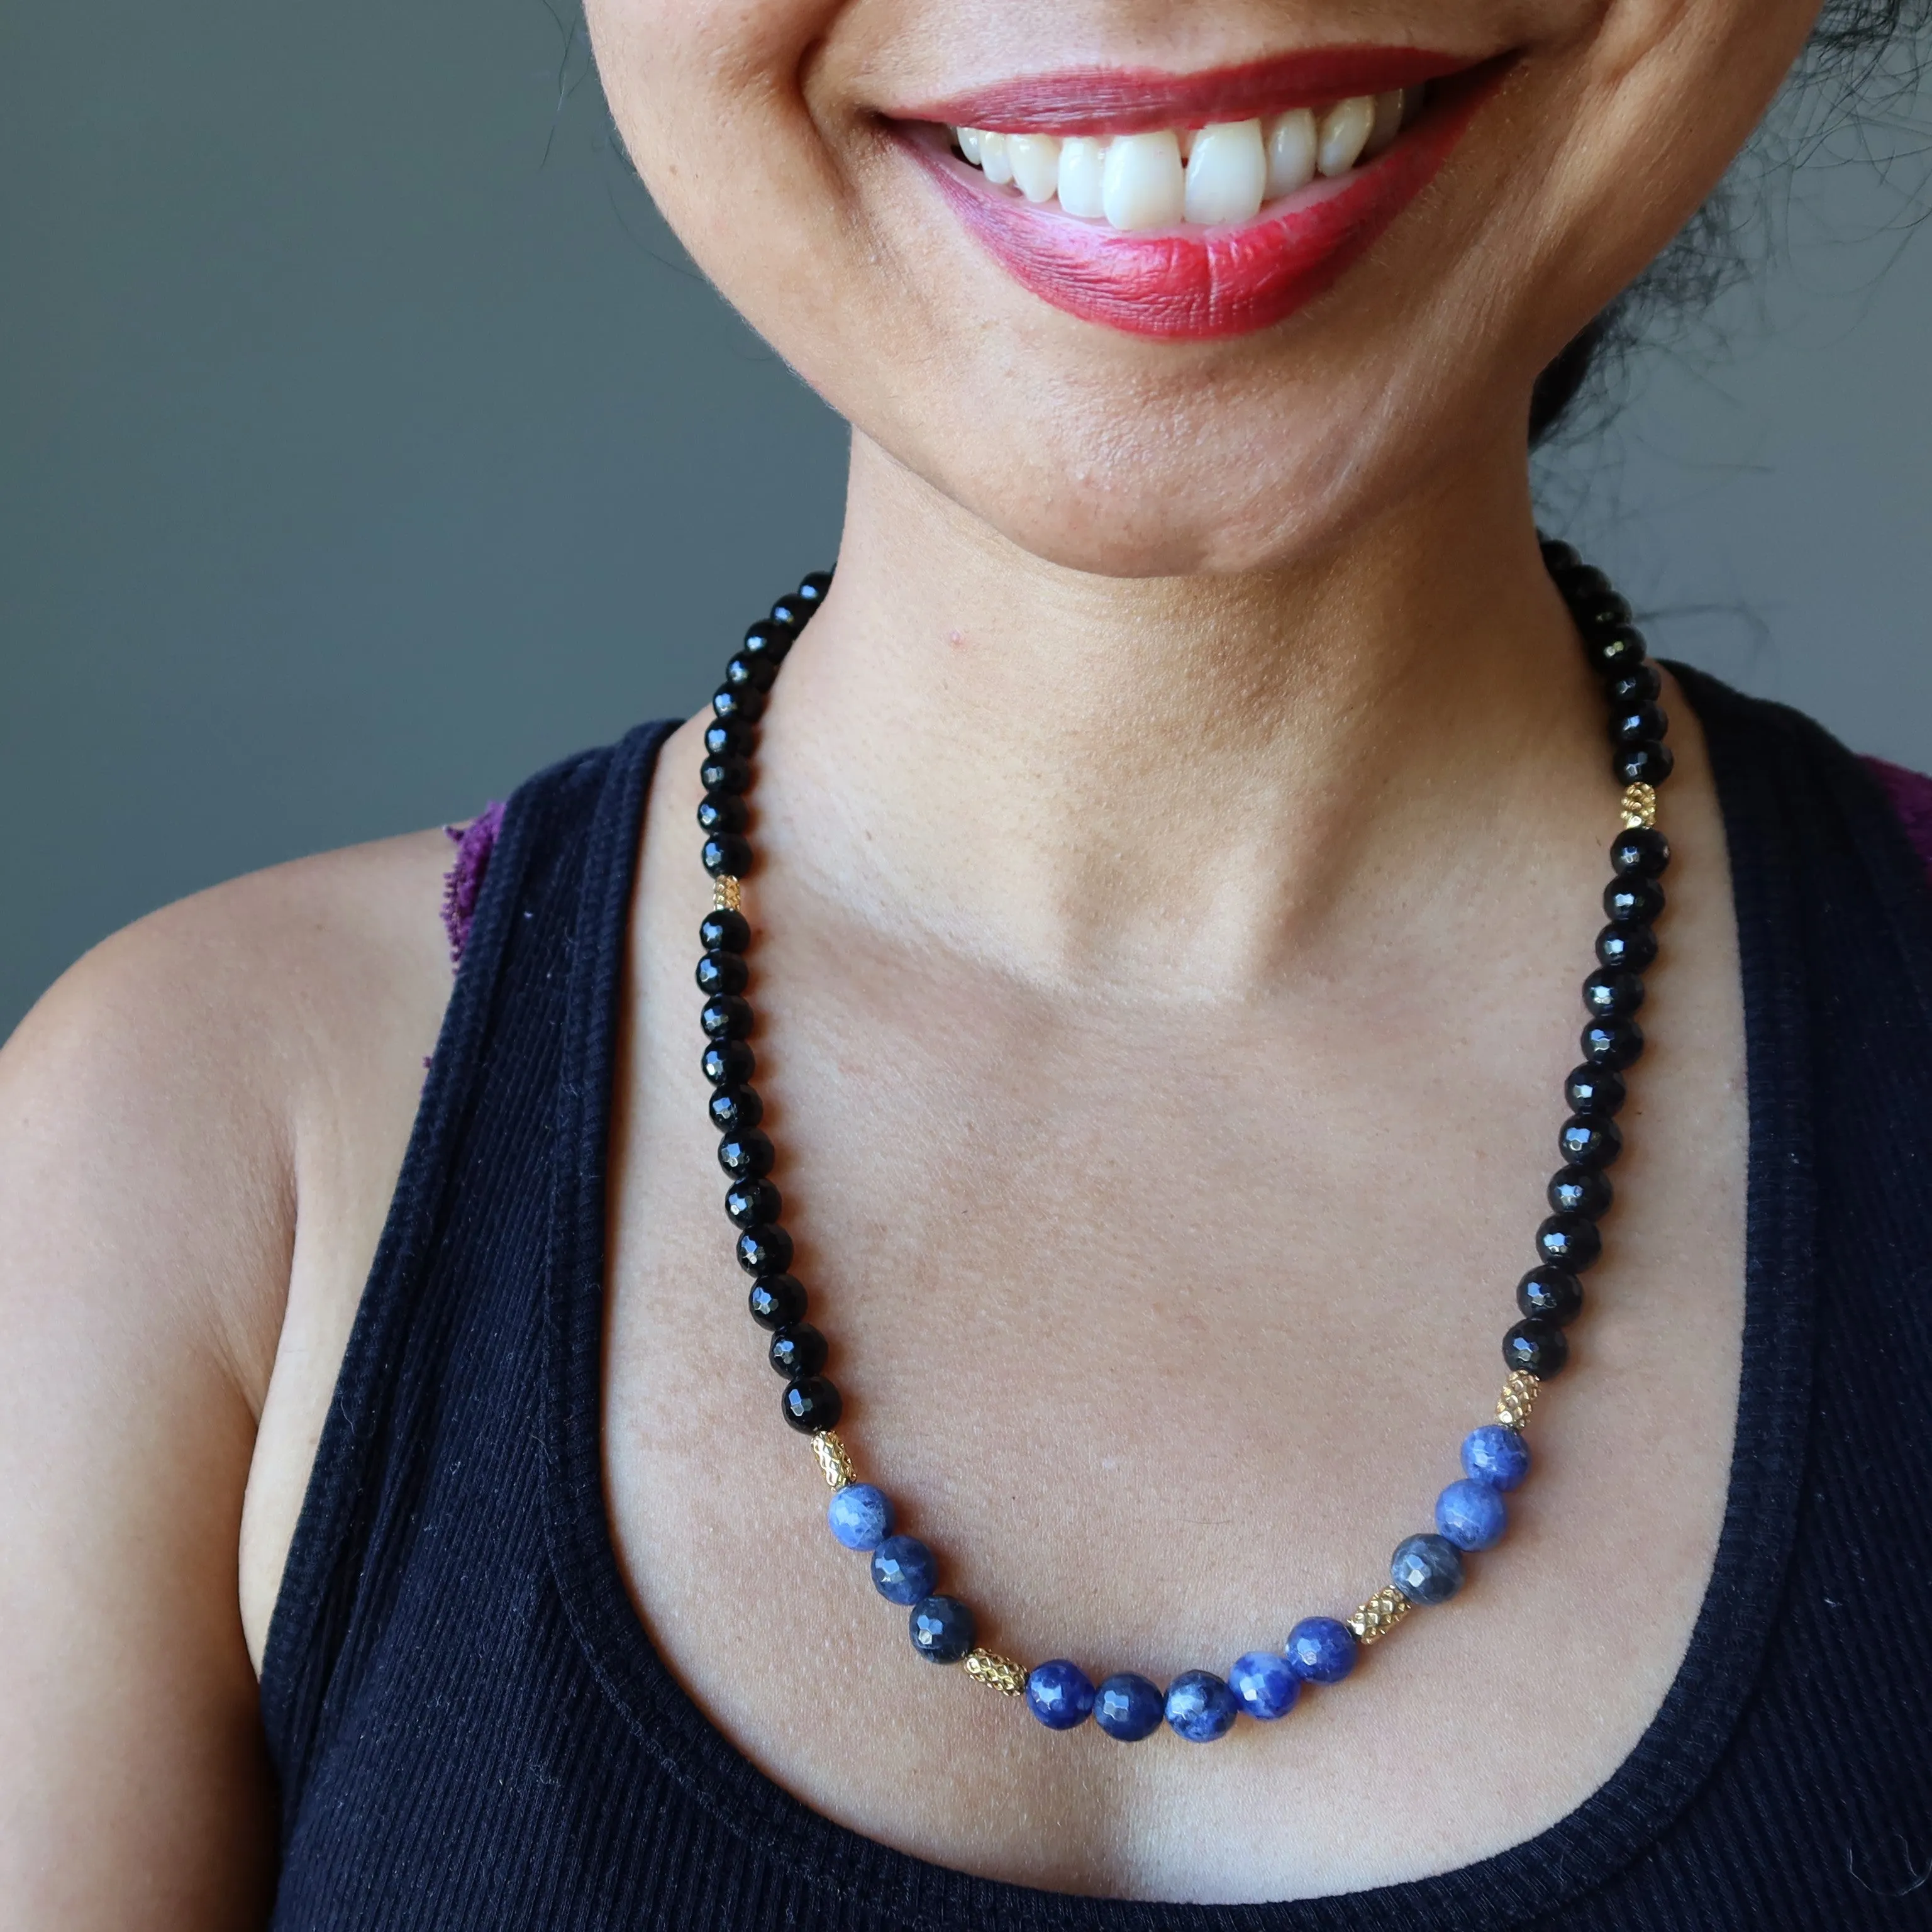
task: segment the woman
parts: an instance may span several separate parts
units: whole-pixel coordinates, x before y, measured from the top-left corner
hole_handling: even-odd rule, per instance
[[[1846,1926],[1907,1922],[1932,1846],[1926,1314],[1932,1204],[1915,1142],[1932,1090],[1932,902],[1879,782],[1802,720],[1648,664],[1614,593],[1534,531],[1525,470],[1532,388],[1706,196],[1816,27],[1816,0],[1474,0],[1190,7],[598,0],[591,21],[612,108],[646,182],[706,272],[854,428],[839,566],[747,634],[715,710],[546,773],[470,830],[449,886],[456,991],[432,916],[447,849],[430,833],[290,866],[169,909],[91,955],[36,1010],[4,1058],[4,1917],[9,1926]]]

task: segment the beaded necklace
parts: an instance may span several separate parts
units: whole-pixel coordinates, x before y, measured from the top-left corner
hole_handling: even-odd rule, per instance
[[[1583,981],[1582,1060],[1564,1084],[1569,1114],[1558,1132],[1561,1166],[1546,1186],[1550,1212],[1534,1237],[1537,1261],[1516,1287],[1519,1318],[1502,1340],[1507,1374],[1492,1421],[1475,1428],[1460,1445],[1462,1474],[1438,1496],[1432,1530],[1406,1538],[1393,1552],[1388,1581],[1348,1616],[1311,1616],[1294,1624],[1281,1648],[1246,1652],[1222,1676],[1202,1669],[1183,1672],[1164,1691],[1140,1674],[1120,1671],[1095,1681],[1078,1663],[1057,1658],[1029,1668],[977,1645],[974,1612],[938,1588],[939,1562],[923,1541],[894,1531],[894,1506],[880,1488],[857,1480],[851,1454],[836,1431],[842,1400],[824,1371],[829,1344],[811,1322],[772,1172],[776,1150],[760,1125],[746,957],[752,938],[740,890],[754,856],[746,833],[758,721],[783,658],[830,588],[830,574],[814,573],[750,628],[726,668],[704,740],[702,862],[714,881],[714,908],[700,926],[704,1060],[739,1263],[749,1275],[752,1318],[769,1334],[770,1364],[784,1378],[784,1418],[808,1438],[831,1496],[827,1522],[839,1544],[870,1557],[871,1580],[880,1598],[907,1610],[912,1648],[934,1664],[959,1664],[978,1683],[1017,1698],[1049,1730],[1070,1730],[1091,1718],[1106,1735],[1124,1742],[1144,1739],[1165,1723],[1183,1739],[1203,1743],[1224,1736],[1240,1715],[1267,1721],[1286,1715],[1306,1684],[1333,1684],[1417,1607],[1445,1603],[1462,1585],[1467,1556],[1493,1546],[1507,1528],[1505,1496],[1524,1481],[1531,1462],[1523,1432],[1544,1383],[1566,1365],[1568,1328],[1584,1305],[1580,1276],[1600,1258],[1599,1221],[1612,1201],[1607,1169],[1620,1153],[1623,1073],[1642,1054],[1642,971],[1653,962],[1670,846],[1656,826],[1656,789],[1672,771],[1658,674],[1624,600],[1567,544],[1544,542],[1541,553],[1606,693],[1612,775],[1623,788],[1594,970]]]

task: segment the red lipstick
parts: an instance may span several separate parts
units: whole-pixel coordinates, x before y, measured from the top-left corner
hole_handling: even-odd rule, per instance
[[[910,138],[907,144],[974,238],[1023,286],[1066,314],[1129,334],[1170,340],[1204,340],[1249,333],[1281,321],[1332,286],[1432,182],[1507,64],[1499,62],[1464,70],[1440,86],[1422,115],[1379,158],[1337,179],[1316,182],[1246,222],[1222,228],[1174,227],[1150,233],[1124,232],[1028,203],[1015,193],[990,184],[937,141]],[[1179,90],[1214,76],[1161,79],[1160,107],[1105,124],[1117,131],[1196,123],[1204,110],[1220,118],[1231,109],[1176,106]],[[963,99],[977,117],[952,124],[986,127],[988,98],[1040,83],[1024,81]],[[1014,127],[1046,132],[1030,107],[1011,114]],[[1078,124],[1082,132],[1096,126],[1090,94]],[[1360,63],[1348,71],[1349,91],[1366,92]],[[1121,98],[1126,77],[1115,71],[1110,78]],[[1071,100],[1062,103],[1070,118],[1054,125],[1074,128]],[[1282,110],[1280,94],[1270,95],[1266,112]],[[1333,101],[1326,82],[1316,100]],[[955,103],[944,110],[950,118],[962,110]]]

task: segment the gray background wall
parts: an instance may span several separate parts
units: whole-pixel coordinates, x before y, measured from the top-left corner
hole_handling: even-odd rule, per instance
[[[840,428],[695,277],[614,148],[580,38],[536,0],[200,1],[167,8],[98,0],[89,8],[10,7],[0,30],[0,1033],[86,945],[166,899],[280,857],[464,814],[544,761],[644,716],[695,707],[725,638],[778,587],[833,554],[842,484]],[[1732,353],[1653,358],[1617,428],[1546,466],[1552,508],[1630,587],[1663,646],[1814,711],[1858,746],[1932,767],[1932,671],[1922,638],[1932,593],[1932,380],[1925,371],[1932,244],[1895,253],[1912,194],[1825,152],[1801,171],[1786,264],[1724,305]]]

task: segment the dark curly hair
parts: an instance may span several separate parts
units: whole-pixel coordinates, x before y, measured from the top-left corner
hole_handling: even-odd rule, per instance
[[[1534,388],[1528,425],[1532,447],[1562,424],[1588,382],[1600,381],[1664,318],[1700,312],[1744,272],[1736,196],[1728,179],[1641,278],[1574,338],[1542,372]],[[1921,76],[1924,38],[1932,20],[1932,0],[1826,0],[1813,34],[1780,100],[1809,103],[1814,122],[1804,146],[1822,138],[1819,128],[1885,109],[1916,92]]]

